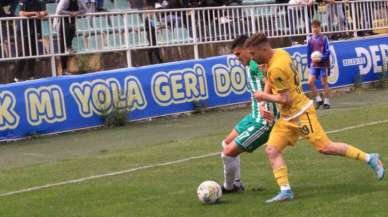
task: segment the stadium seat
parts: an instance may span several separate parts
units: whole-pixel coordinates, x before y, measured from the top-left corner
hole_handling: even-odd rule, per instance
[[[131,31],[133,32],[128,32],[128,41],[129,47],[143,47],[148,45],[149,44],[146,36],[146,32],[143,31],[139,32],[135,32]]]
[[[115,8],[115,6],[114,2],[113,2],[109,0],[110,1],[104,1],[104,8],[109,11],[113,11]]]
[[[127,24],[129,28],[135,28],[137,29],[145,25],[144,24],[144,23],[140,15],[141,14],[133,13],[129,13],[127,17]]]
[[[173,34],[173,39],[174,43],[188,43],[192,41],[192,37],[191,39],[189,32],[186,28],[175,28]]]
[[[113,7],[113,11],[121,11],[130,9],[129,6],[128,0],[114,0]],[[108,2],[107,0],[106,2]]]
[[[77,17],[76,20],[76,28],[77,32],[86,32],[90,31],[91,27],[90,26],[90,18],[88,17]]]
[[[276,13],[274,12],[272,8],[266,7],[255,7],[251,8],[244,8],[245,16],[250,17],[254,17],[261,18],[266,17],[275,16]]]
[[[247,5],[262,4],[269,4],[276,3],[276,0],[243,0],[242,3],[242,4]]]
[[[57,3],[47,3],[46,6],[47,10],[49,15],[51,15],[55,14],[57,6]]]

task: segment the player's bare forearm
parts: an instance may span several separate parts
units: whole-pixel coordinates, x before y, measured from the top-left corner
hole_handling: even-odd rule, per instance
[[[268,83],[266,78],[264,78],[265,83],[264,92],[267,93],[271,94],[272,93],[271,88],[270,82],[269,81]]]

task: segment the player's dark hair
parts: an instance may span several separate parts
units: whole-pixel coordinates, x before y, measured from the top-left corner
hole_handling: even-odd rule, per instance
[[[235,39],[234,40],[231,45],[231,48],[232,50],[238,47],[240,47],[240,48],[244,47],[244,44],[248,38],[248,36],[246,35],[241,35],[239,36]]]
[[[260,32],[258,32],[251,36],[245,43],[245,47],[255,47],[261,44],[265,43],[269,43],[269,41],[267,37],[264,33]]]
[[[318,20],[314,20],[311,22],[311,26],[319,26],[320,27],[321,26],[321,22]]]

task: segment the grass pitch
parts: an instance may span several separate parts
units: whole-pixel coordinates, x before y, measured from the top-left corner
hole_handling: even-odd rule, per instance
[[[222,161],[218,155],[211,156],[164,165],[154,166],[159,163],[170,162],[220,151],[220,142],[229,132],[237,121],[247,113],[250,109],[237,109],[230,111],[217,111],[175,120],[159,120],[148,123],[139,123],[120,128],[89,131],[0,145],[0,194],[55,183],[151,165],[155,167],[141,169],[124,174],[93,179],[73,184],[69,184],[0,197],[0,216],[57,217],[61,216],[104,217],[118,216],[139,217],[205,217],[296,216],[300,217],[341,216],[355,217],[360,216],[386,216],[386,204],[388,204],[388,180],[377,181],[374,173],[363,162],[337,157],[320,155],[307,142],[301,141],[293,148],[286,149],[285,156],[289,169],[290,181],[296,195],[295,201],[268,205],[263,202],[279,191],[262,148],[251,154],[243,154],[241,160],[241,176],[247,190],[242,194],[224,195],[220,203],[213,205],[203,205],[196,199],[196,188],[202,181],[210,179],[222,183],[223,179]],[[333,109],[319,112],[321,123],[327,131],[384,120],[388,120],[388,91],[378,91],[356,92],[333,99]],[[350,143],[368,152],[379,152],[383,158],[388,158],[388,122],[328,134],[331,139]],[[258,187],[264,188],[264,191],[252,191]]]

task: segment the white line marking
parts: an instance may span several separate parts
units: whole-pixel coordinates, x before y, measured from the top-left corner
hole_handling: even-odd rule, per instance
[[[182,163],[193,160],[211,157],[221,154],[219,152],[216,152],[203,155],[195,156],[187,158],[174,161],[167,162],[154,164],[135,168],[124,170],[103,174],[86,177],[78,179],[69,180],[61,182],[48,184],[44,185],[27,188],[15,191],[8,192],[0,194],[0,197],[4,197],[13,195],[23,193],[45,189],[64,185],[84,182],[90,180],[107,177],[125,174],[137,171],[142,170],[165,166]],[[388,123],[388,119],[385,120],[377,121],[356,125],[335,130],[327,131],[327,134],[330,134],[342,132],[359,128],[381,124]]]
[[[350,130],[360,128],[376,125],[386,123],[388,123],[388,119],[383,120],[377,121],[365,123],[347,127],[335,130],[328,131],[325,133],[330,134],[337,133]]]

